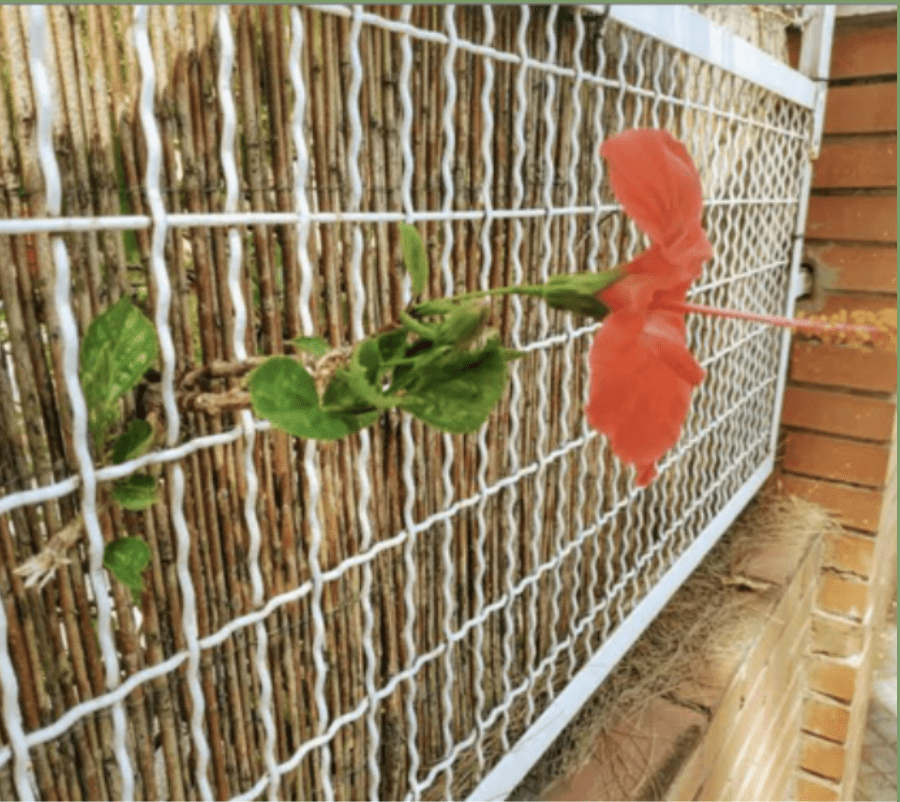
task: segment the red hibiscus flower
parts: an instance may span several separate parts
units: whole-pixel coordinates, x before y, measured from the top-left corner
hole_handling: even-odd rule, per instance
[[[656,461],[677,442],[689,407],[692,390],[703,380],[704,372],[686,346],[684,312],[663,307],[685,303],[688,286],[700,275],[702,262],[712,256],[712,249],[701,227],[702,196],[699,175],[684,146],[663,130],[636,129],[605,141],[600,153],[609,161],[611,186],[624,209],[650,237],[652,246],[623,268],[624,277],[598,295],[610,311],[594,340],[590,355],[591,376],[589,400],[586,409],[588,424],[608,437],[613,451],[621,460],[636,466],[638,485],[645,486],[656,476]]]
[[[688,286],[701,274],[702,262],[712,256],[712,249],[701,227],[702,192],[698,173],[684,146],[663,130],[634,129],[606,141],[600,151],[609,163],[611,186],[624,209],[650,237],[653,245],[618,272],[625,275],[596,295],[610,311],[596,336],[590,354],[590,395],[586,410],[589,425],[607,436],[618,459],[636,466],[638,486],[646,486],[656,475],[655,463],[677,442],[689,408],[692,391],[704,378],[704,372],[686,346],[684,314],[688,312],[741,319],[824,334],[861,337],[869,343],[886,343],[896,349],[896,322],[881,319],[878,325],[844,325],[719,309],[686,302]]]

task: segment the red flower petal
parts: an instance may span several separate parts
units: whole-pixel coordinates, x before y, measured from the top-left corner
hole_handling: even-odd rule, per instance
[[[689,407],[692,389],[703,380],[704,372],[686,347],[683,315],[665,311],[634,312],[623,310],[609,314],[597,334],[590,353],[591,378],[589,402],[585,409],[589,424],[609,438],[612,449],[621,460],[635,465],[638,471],[637,483],[641,486],[648,484],[655,475],[654,463],[677,442]]]
[[[600,152],[609,161],[611,186],[624,209],[652,239],[652,245],[623,269],[625,275],[597,296],[611,310],[596,336],[590,354],[591,378],[589,400],[585,410],[589,424],[608,437],[613,451],[622,461],[636,465],[638,486],[646,486],[656,475],[655,463],[677,442],[689,408],[692,391],[704,378],[704,372],[686,346],[684,313],[664,308],[666,304],[684,303],[689,285],[700,276],[703,261],[713,256],[711,246],[701,227],[702,196],[699,175],[684,146],[664,131],[639,129],[620,134],[604,143]]]
[[[689,285],[699,277],[702,271],[701,262],[670,263],[664,257],[660,247],[654,244],[622,269],[626,276],[616,281],[600,293],[598,297],[611,311],[626,307],[635,308],[647,308],[658,298],[667,293],[675,293],[672,299],[684,301]]]
[[[611,183],[616,196],[626,212],[655,243],[659,245],[666,260],[671,263],[698,263],[712,257],[712,249],[701,227],[702,191],[698,172],[684,146],[665,131],[652,129],[634,129],[607,140],[599,151],[609,163]]]

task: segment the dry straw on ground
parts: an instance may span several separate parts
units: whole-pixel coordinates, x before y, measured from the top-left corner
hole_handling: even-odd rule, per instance
[[[745,653],[761,630],[772,607],[814,538],[843,530],[824,508],[798,498],[780,494],[770,485],[753,500],[590,699],[513,794],[512,799],[536,799],[555,782],[567,776],[584,763],[600,743],[614,751],[622,740],[615,734],[624,721],[635,717],[653,700],[661,697],[682,704],[675,689],[702,680],[702,667],[711,662],[731,662]],[[641,789],[634,799],[660,799],[678,766],[663,766],[666,776],[654,778],[648,769],[643,782],[631,782],[632,787]],[[784,569],[780,583],[772,582],[773,562]],[[603,763],[615,761],[614,755],[604,754]]]

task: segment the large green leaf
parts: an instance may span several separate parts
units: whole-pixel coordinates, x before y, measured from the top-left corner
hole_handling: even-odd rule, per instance
[[[152,559],[152,552],[150,546],[140,538],[132,537],[123,537],[107,545],[104,551],[104,565],[117,579],[130,588],[135,604],[139,604],[143,587],[142,574]]]
[[[503,392],[507,376],[506,363],[509,359],[494,337],[485,347],[475,351],[450,350],[438,359],[414,365],[402,372],[402,382],[407,392],[400,406],[426,423],[447,432],[460,434],[474,432],[484,423]]]
[[[299,363],[288,357],[271,357],[249,376],[249,384],[253,409],[255,414],[270,421],[276,427],[296,436],[308,439],[339,439],[372,422],[377,416],[377,412],[363,415],[353,414],[333,414],[325,411],[320,404],[313,377]],[[326,391],[325,403],[331,405],[339,398],[329,398]],[[339,397],[345,395],[339,388],[336,392]]]
[[[123,508],[138,511],[147,509],[155,504],[158,499],[157,484],[155,478],[151,476],[134,474],[125,479],[114,484],[112,494],[114,498]]]
[[[411,277],[413,291],[415,295],[421,294],[427,282],[429,269],[425,248],[417,229],[413,226],[400,222],[401,248],[405,265]]]
[[[135,387],[146,370],[151,367],[157,356],[158,348],[154,327],[149,319],[124,296],[120,301],[110,307],[90,324],[83,338],[80,355],[80,377],[89,409],[89,427],[97,445],[101,448],[107,431],[118,415],[116,404],[120,398]]]

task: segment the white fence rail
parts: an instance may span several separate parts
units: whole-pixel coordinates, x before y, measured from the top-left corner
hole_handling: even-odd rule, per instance
[[[120,780],[109,785],[123,800],[145,795],[135,718],[137,691],[147,706],[159,679],[177,685],[185,759],[179,786],[162,770],[157,791],[194,797],[272,798],[314,792],[326,800],[351,795],[493,799],[507,796],[761,485],[771,470],[787,357],[783,333],[738,320],[688,320],[688,343],[708,374],[695,396],[680,443],[662,462],[658,480],[642,491],[582,420],[587,350],[594,327],[510,301],[501,328],[508,344],[526,351],[498,411],[475,437],[437,437],[401,415],[355,436],[345,452],[307,441],[294,455],[293,500],[303,508],[294,558],[307,569],[294,587],[274,582],[267,567],[279,531],[269,518],[274,490],[261,454],[273,443],[270,427],[244,408],[231,427],[203,432],[189,426],[176,392],[181,371],[172,320],[178,292],[166,242],[194,231],[227,230],[228,357],[241,361],[258,352],[260,319],[245,271],[248,227],[292,229],[301,280],[292,304],[303,335],[320,334],[328,291],[345,303],[346,327],[332,342],[360,340],[385,321],[386,309],[408,301],[408,285],[386,288],[380,264],[390,225],[403,220],[424,226],[445,294],[618,264],[644,247],[638,230],[617,212],[597,149],[603,139],[631,127],[664,127],[683,140],[700,168],[705,197],[704,226],[716,252],[689,296],[697,302],[775,314],[789,313],[806,197],[816,92],[813,82],[681,6],[443,7],[438,19],[407,6],[393,14],[362,5],[292,8],[287,70],[295,104],[291,112],[292,201],[289,210],[260,207],[240,178],[248,141],[236,87],[241,38],[229,9],[219,8],[214,31],[223,202],[213,211],[175,209],[164,185],[164,151],[156,96],[159,68],[146,7],[133,9],[133,46],[141,77],[137,109],[147,157],[142,182],[148,213],[64,215],[53,129],[61,109],[52,66],[47,7],[28,9],[27,51],[37,124],[35,140],[46,189],[46,214],[0,219],[0,235],[51,234],[55,306],[77,466],[68,475],[15,488],[0,475],[0,534],[22,547],[33,542],[10,516],[76,494],[87,535],[87,593],[95,611],[103,691],[79,695],[36,728],[26,726],[10,644],[10,615],[29,621],[27,608],[0,605],[1,769],[21,800],[42,796],[33,763],[35,750],[63,742],[87,722],[102,719],[111,739],[102,769]],[[79,328],[72,302],[73,260],[67,234],[145,230],[150,234],[148,273],[160,346],[165,443],[145,457],[114,466],[95,466],[89,447],[85,401],[78,379]],[[179,638],[161,660],[126,664],[102,557],[106,537],[97,507],[97,485],[154,464],[163,470],[180,610],[167,610]],[[239,463],[232,506],[209,505],[220,517],[236,514],[247,603],[227,620],[209,618],[192,555],[204,533],[187,524],[185,504],[201,504],[188,460],[227,449]],[[209,665],[242,648],[241,677],[253,686],[254,756],[234,770],[228,731],[215,726]],[[344,109],[326,124],[345,127],[338,147],[323,138],[317,73],[304,66],[316,60],[345,79]],[[304,633],[305,677],[286,677],[272,641],[289,612]],[[280,693],[301,680],[311,687],[311,707],[289,733]],[[353,633],[338,629],[334,589],[351,587]],[[311,54],[316,29],[327,18],[345,49]],[[366,183],[378,159],[394,160],[396,184],[378,188]],[[397,115],[376,120],[373,84],[392,91]],[[339,207],[323,204],[326,176],[337,175]],[[397,652],[387,657],[378,642],[392,626]],[[338,272],[322,272],[329,247],[340,256]],[[394,512],[374,514],[383,497],[396,500]],[[385,74],[371,76],[373,51],[383,59]],[[39,597],[53,605],[54,582]],[[351,687],[342,671],[360,671]],[[415,127],[428,113],[434,127]]]

